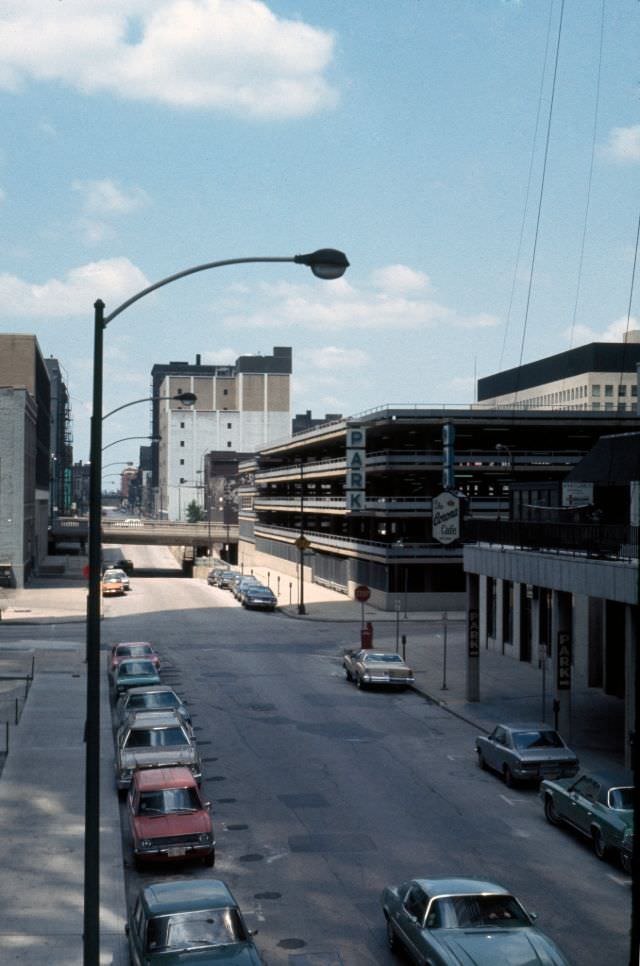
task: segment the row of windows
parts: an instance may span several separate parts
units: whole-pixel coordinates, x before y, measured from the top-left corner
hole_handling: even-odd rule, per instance
[[[523,401],[526,408],[556,405],[562,403],[589,398],[589,388],[586,384],[569,389],[561,390],[537,396]],[[603,386],[594,383],[591,388],[591,397],[598,400],[603,396],[609,399],[613,399],[615,395],[614,391],[616,387],[612,384],[607,384]],[[629,387],[631,397],[637,397],[638,388],[636,384],[618,384],[617,389],[617,396],[623,398],[628,396],[627,390]],[[579,406],[572,408],[588,408],[587,404]]]
[[[634,412],[638,408],[635,402],[605,402],[604,405],[598,401],[581,403],[573,401],[539,402],[539,398],[517,401],[507,404],[500,404],[496,408],[500,410],[514,409],[519,410],[532,410],[540,408],[548,408],[560,410],[583,411],[603,411]]]
[[[232,423],[227,422],[226,427],[228,429],[232,429]],[[185,428],[185,422],[180,422],[180,428],[183,429]],[[182,446],[185,443],[181,443]]]

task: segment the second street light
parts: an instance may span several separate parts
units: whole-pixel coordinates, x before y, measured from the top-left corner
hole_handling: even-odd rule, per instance
[[[100,868],[99,835],[100,675],[100,604],[101,469],[102,451],[104,330],[109,323],[134,303],[160,288],[187,276],[219,267],[253,263],[291,263],[307,265],[316,277],[327,280],[337,279],[343,275],[349,264],[345,253],[332,249],[321,249],[311,253],[284,257],[256,257],[236,258],[210,262],[182,270],[147,287],[124,302],[109,314],[105,314],[105,305],[100,299],[94,305],[93,396],[90,448],[89,545],[89,580],[87,606],[86,660],[87,664],[86,725],[84,894],[83,953],[83,966],[97,966],[99,959],[99,878]]]

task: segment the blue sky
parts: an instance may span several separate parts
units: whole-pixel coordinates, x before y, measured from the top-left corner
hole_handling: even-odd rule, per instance
[[[93,303],[102,297],[108,312],[144,286],[191,265],[234,257],[293,255],[326,246],[345,250],[352,265],[342,281],[325,284],[293,264],[219,268],[171,285],[120,315],[106,330],[105,411],[149,393],[151,366],[173,360],[231,363],[240,353],[270,353],[275,344],[294,349],[294,411],[355,413],[386,403],[464,404],[473,401],[475,377],[596,339],[618,339],[627,324],[640,194],[640,2],[632,0],[513,0],[2,0],[0,7],[0,330],[35,333],[44,354],[59,358],[71,391],[76,459],[88,459]],[[149,408],[141,404],[105,423],[105,441],[149,431]],[[562,25],[535,260],[533,254],[560,16]],[[109,458],[136,460],[138,443],[112,447]],[[632,329],[640,313],[636,294],[631,311]]]

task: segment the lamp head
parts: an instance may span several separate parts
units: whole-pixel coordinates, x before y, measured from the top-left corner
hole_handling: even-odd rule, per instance
[[[294,262],[298,264],[303,264],[309,266],[316,277],[326,280],[333,280],[341,277],[345,272],[349,265],[348,259],[344,253],[340,251],[332,249],[321,249],[311,253],[303,255],[298,255],[294,257]]]
[[[193,405],[197,400],[197,396],[193,393],[187,392],[179,393],[172,397],[174,401],[176,401],[186,405]]]

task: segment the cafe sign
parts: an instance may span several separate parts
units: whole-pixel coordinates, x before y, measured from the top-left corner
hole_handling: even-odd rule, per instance
[[[461,502],[459,497],[446,491],[433,498],[432,505],[432,534],[434,539],[443,544],[449,544],[459,539],[461,534]]]

